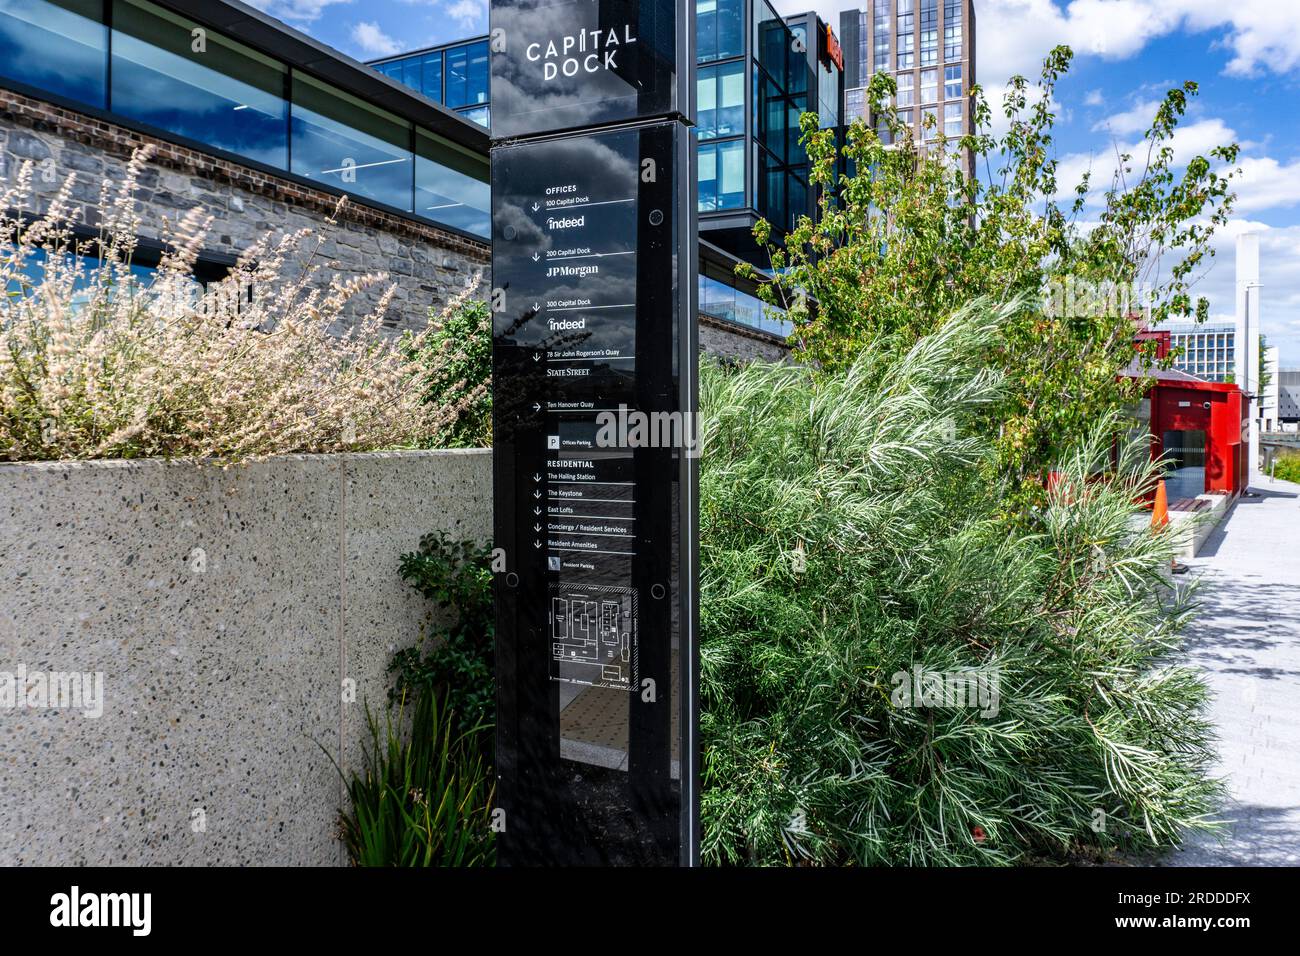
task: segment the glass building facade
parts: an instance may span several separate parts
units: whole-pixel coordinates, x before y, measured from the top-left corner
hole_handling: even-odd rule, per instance
[[[870,117],[866,91],[874,74],[884,72],[894,76],[897,91],[894,105],[917,143],[934,143],[943,135],[951,140],[973,132],[968,94],[975,81],[973,0],[868,0],[864,9],[841,12],[840,29],[843,41],[845,71],[844,124],[858,120],[875,125],[879,135],[887,141],[892,137],[881,117]],[[968,173],[973,172],[971,156],[965,156]]]
[[[0,84],[106,115],[108,119],[185,144],[306,180],[333,191],[482,238],[491,232],[487,157],[267,54],[146,0],[3,0],[0,4]],[[467,53],[465,76],[473,74]],[[481,68],[486,83],[486,51]]]
[[[1189,326],[1172,325],[1168,327],[1171,351],[1174,355],[1174,366],[1179,370],[1209,381],[1222,382],[1229,381],[1235,372],[1235,326],[1230,323],[1208,324]]]
[[[808,159],[799,143],[798,117],[805,111],[817,111],[823,127],[838,127],[841,117],[842,67],[827,57],[829,29],[811,13],[783,19],[767,0],[696,0],[698,193],[702,233],[732,253],[751,259],[756,252],[749,231],[760,216],[769,220],[778,234],[791,228],[799,216],[814,214],[813,198],[808,188]],[[490,121],[487,38],[477,38],[372,61],[371,67],[486,126]]]
[[[696,0],[697,177],[700,236],[714,248],[701,258],[700,311],[716,317],[785,336],[790,330],[780,311],[764,305],[720,263],[719,255],[763,264],[764,259],[751,234],[758,218],[768,219],[777,235],[787,232],[801,216],[815,214],[814,198],[808,186],[808,159],[799,142],[799,115],[810,110],[818,112],[823,128],[840,124],[842,69],[827,57],[829,29],[811,13],[783,19],[767,0]],[[489,127],[488,38],[481,37],[371,61],[374,69]]]
[[[489,51],[487,38],[482,38],[408,53],[370,63],[374,69],[419,92],[434,102],[442,104],[484,127],[490,125],[489,88]]]

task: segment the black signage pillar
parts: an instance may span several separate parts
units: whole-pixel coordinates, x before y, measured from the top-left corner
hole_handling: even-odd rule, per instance
[[[497,681],[498,685],[495,822],[501,864],[694,864],[698,860],[696,381],[698,349],[694,151],[689,126],[693,112],[694,6],[679,0],[493,0],[490,5],[494,344],[494,508]]]

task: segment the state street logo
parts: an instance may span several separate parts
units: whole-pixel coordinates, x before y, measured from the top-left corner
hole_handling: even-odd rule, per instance
[[[621,31],[615,28],[584,30],[555,39],[531,42],[525,47],[525,57],[530,63],[541,63],[543,81],[550,82],[561,76],[572,78],[581,73],[589,74],[618,69],[618,59],[622,50],[638,41],[629,23]]]

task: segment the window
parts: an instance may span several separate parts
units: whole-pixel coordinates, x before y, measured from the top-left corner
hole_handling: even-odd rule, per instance
[[[897,69],[912,68],[915,64],[914,55],[915,51],[914,40],[915,17],[914,10],[914,0],[898,0],[898,11],[896,31],[898,36],[897,45]]]
[[[873,68],[875,72],[881,72],[888,71],[890,67],[890,37],[888,32],[875,32],[873,36]]]
[[[938,71],[935,69],[922,70],[921,77],[921,102],[924,104],[934,103],[938,101],[938,89],[937,82]]]
[[[851,122],[856,119],[866,119],[865,90],[858,88],[845,91],[846,122]]]
[[[944,29],[944,60],[956,60],[962,58],[962,28],[960,24],[953,25],[945,24]]]
[[[745,116],[745,64],[742,61],[718,66],[700,66],[697,71],[697,88],[698,138],[703,139],[740,134],[744,132]]]
[[[106,60],[108,45],[107,29],[103,23],[103,3],[98,0],[5,0],[0,6],[0,76],[97,108],[106,107]]]
[[[111,107],[116,114],[280,169],[288,165],[287,104],[283,98],[286,70],[281,64],[210,31],[202,52],[194,52],[192,32],[196,24],[141,0],[116,0],[113,7]]]
[[[454,109],[466,106],[486,103],[488,99],[488,47],[487,40],[449,49],[445,53],[445,105]]]
[[[415,213],[483,237],[490,236],[490,191],[487,161],[423,130],[417,130],[415,169]]]
[[[442,102],[443,96],[442,88],[443,74],[443,51],[424,55],[421,59],[422,67],[420,84],[415,87],[427,97],[436,102]]]
[[[742,55],[744,51],[744,0],[696,0],[697,57],[701,63]]]
[[[961,0],[945,0],[944,7],[944,59],[948,61],[962,59],[962,22],[963,12]]]
[[[921,0],[920,20],[921,30],[921,65],[934,65],[937,61],[938,33],[938,0]]]
[[[944,104],[944,135],[950,138],[958,138],[962,135],[963,119],[963,106],[960,102]]]
[[[912,33],[898,35],[897,69],[910,69],[915,66],[914,39]]]
[[[962,69],[961,65],[945,66],[945,99],[959,99],[963,96],[962,83]]]
[[[474,107],[458,111],[461,116],[477,124],[486,128],[490,126],[490,107],[484,106]]]
[[[738,140],[718,143],[701,143],[698,147],[698,167],[699,209],[705,211],[744,207],[745,200],[744,142]]]
[[[897,87],[896,106],[902,108],[914,105],[914,91],[915,73],[908,72],[898,74],[896,78]]]
[[[292,86],[292,172],[325,185],[408,212],[412,211],[412,156],[409,146],[412,127],[397,118],[346,93],[294,71]]]
[[[933,108],[925,108],[922,112],[922,137],[926,143],[938,139],[939,123],[937,111]]]
[[[793,326],[784,316],[784,310],[768,305],[749,293],[744,292],[725,282],[707,275],[701,270],[698,282],[700,312],[717,318],[738,323],[788,336]]]
[[[422,91],[422,61],[420,57],[413,56],[399,61],[401,65],[401,74],[399,78],[402,83],[412,89],[418,91]],[[439,66],[439,75],[441,70]]]

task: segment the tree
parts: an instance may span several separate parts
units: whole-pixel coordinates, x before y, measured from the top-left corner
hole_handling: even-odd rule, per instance
[[[851,125],[840,148],[833,130],[821,130],[813,113],[800,118],[812,184],[819,192],[819,219],[803,218],[783,240],[775,243],[769,223],[759,222],[754,237],[768,249],[775,277],[760,292],[768,302],[788,309],[797,357],[828,371],[849,366],[864,347],[887,341],[901,351],[948,320],[953,311],[980,296],[999,304],[1028,296],[1030,302],[990,348],[988,361],[1009,375],[1005,398],[984,420],[997,449],[997,467],[1027,497],[1041,501],[1041,477],[1055,456],[1103,413],[1134,399],[1144,388],[1139,380],[1118,376],[1133,359],[1133,313],[1144,312],[1151,325],[1175,317],[1206,317],[1208,304],[1191,296],[1199,271],[1214,253],[1209,241],[1231,212],[1236,144],[1223,145],[1188,161],[1179,176],[1173,139],[1197,85],[1192,81],[1168,92],[1138,150],[1115,149],[1115,170],[1106,190],[1094,194],[1090,172],[1068,191],[1058,182],[1059,162],[1054,156],[1054,92],[1073,55],[1066,46],[1048,55],[1035,90],[1023,77],[1014,77],[1002,107],[1009,127],[1000,137],[991,132],[991,111],[978,86],[970,91],[976,133],[949,141],[936,129],[931,147],[917,146],[889,102],[896,90],[892,78],[878,73],[868,91],[868,100],[895,142],[889,144],[859,120]],[[971,178],[962,172],[962,155],[972,157],[979,174]],[[1141,362],[1150,368],[1154,353],[1144,350]]]

